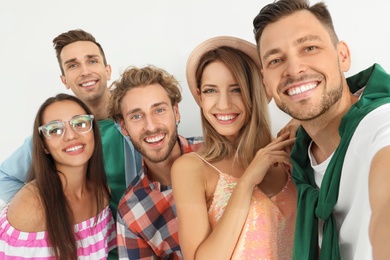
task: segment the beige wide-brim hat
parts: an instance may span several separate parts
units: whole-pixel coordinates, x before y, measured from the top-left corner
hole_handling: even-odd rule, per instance
[[[248,41],[239,38],[228,36],[218,36],[207,40],[198,45],[191,53],[187,61],[186,68],[186,73],[187,83],[192,94],[194,98],[198,105],[200,105],[200,101],[197,92],[197,83],[195,75],[197,69],[199,65],[200,60],[204,53],[215,49],[219,47],[225,46],[240,50],[249,56],[254,62],[257,66],[259,71],[261,70],[261,65],[256,46]],[[270,101],[269,97],[266,98]]]

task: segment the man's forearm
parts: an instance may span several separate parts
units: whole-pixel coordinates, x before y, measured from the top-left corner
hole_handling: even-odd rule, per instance
[[[31,136],[25,140],[24,144],[20,147],[9,157],[1,163],[0,168],[0,209],[2,209],[13,197],[21,188],[27,180],[28,176],[29,169],[31,165],[31,161],[32,141]]]

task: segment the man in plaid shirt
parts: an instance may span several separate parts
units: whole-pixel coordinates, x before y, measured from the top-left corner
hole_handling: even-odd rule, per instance
[[[152,66],[141,68],[131,67],[124,71],[120,80],[114,83],[115,88],[112,92],[112,98],[110,104],[110,116],[120,124],[124,135],[129,136],[134,145],[135,149],[143,155],[143,169],[127,188],[124,195],[119,203],[117,217],[117,234],[119,259],[182,259],[178,238],[178,227],[176,217],[176,209],[173,199],[170,176],[170,170],[174,161],[183,154],[198,150],[201,146],[201,138],[185,138],[177,134],[177,126],[180,120],[180,115],[177,104],[181,101],[180,85],[174,77],[163,70]]]

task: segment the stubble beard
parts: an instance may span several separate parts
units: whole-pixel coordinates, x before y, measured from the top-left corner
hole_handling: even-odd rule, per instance
[[[343,90],[341,71],[340,74],[340,81],[337,87],[332,89],[332,90],[327,92],[325,88],[321,98],[321,102],[317,106],[313,107],[309,107],[309,100],[304,100],[300,101],[302,108],[294,111],[289,109],[287,103],[283,101],[280,105],[276,104],[282,111],[291,116],[291,117],[300,121],[310,121],[316,119],[325,113],[337,102],[341,99]]]
[[[174,131],[168,143],[168,146],[166,150],[164,148],[166,147],[164,147],[157,152],[153,151],[152,153],[148,153],[148,151],[141,146],[143,145],[140,145],[144,142],[145,134],[141,137],[139,142],[135,142],[132,140],[135,148],[143,157],[152,163],[159,163],[164,161],[168,159],[169,155],[170,156],[177,141],[178,136],[177,129],[177,125],[174,129]],[[161,132],[163,132],[159,129],[157,129],[155,133],[153,134]],[[149,133],[149,135],[151,134],[153,133]]]

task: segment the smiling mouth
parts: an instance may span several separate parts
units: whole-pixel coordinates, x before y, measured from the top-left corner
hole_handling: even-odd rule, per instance
[[[80,84],[81,87],[88,87],[93,85],[97,83],[97,81],[91,81],[87,82]]]
[[[83,148],[85,146],[83,145],[79,145],[77,146],[72,147],[64,150],[66,151],[64,152],[74,152],[79,150]]]
[[[314,83],[312,83],[306,84],[291,88],[286,91],[287,95],[292,96],[296,95],[301,94],[310,90],[313,89],[318,86],[318,82]]]
[[[223,121],[228,121],[232,120],[238,116],[238,114],[233,114],[225,115],[215,114],[215,116],[218,120]]]
[[[144,141],[150,144],[154,144],[159,142],[164,139],[165,135],[166,134],[160,134],[156,135],[152,137],[148,137],[144,138]]]

